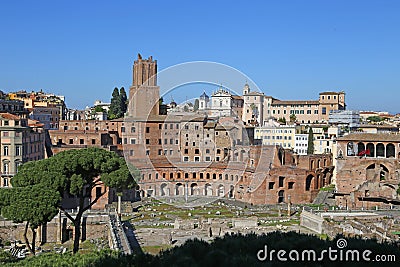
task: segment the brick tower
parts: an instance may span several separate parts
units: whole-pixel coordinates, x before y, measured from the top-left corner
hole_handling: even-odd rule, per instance
[[[159,86],[157,86],[157,61],[153,59],[151,55],[148,59],[143,59],[139,53],[138,55],[138,59],[134,61],[133,70],[133,82],[130,88],[130,95],[129,93],[130,104],[128,108],[128,112],[130,116],[137,118],[146,118],[149,116],[154,116],[159,115]]]

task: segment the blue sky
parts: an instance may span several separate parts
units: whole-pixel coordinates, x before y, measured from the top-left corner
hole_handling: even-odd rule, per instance
[[[213,61],[229,65],[245,73],[268,95],[281,99],[318,99],[318,92],[345,90],[349,109],[374,110],[385,110],[395,113],[400,112],[398,105],[400,89],[400,1],[393,0],[371,1],[314,1],[310,0],[274,1],[215,1],[1,1],[0,9],[0,90],[7,91],[23,89],[30,90],[43,90],[65,95],[68,106],[80,108],[93,103],[95,99],[108,101],[115,86],[128,88],[132,82],[132,64],[139,52],[146,58],[151,55],[158,60],[159,70],[179,63],[197,60]],[[174,96],[179,102],[203,92],[202,88],[189,87],[191,91]],[[238,84],[236,90],[241,90],[243,84]]]

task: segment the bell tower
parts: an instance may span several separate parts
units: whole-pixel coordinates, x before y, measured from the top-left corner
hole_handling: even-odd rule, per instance
[[[157,61],[153,59],[151,55],[148,59],[143,59],[139,53],[138,58],[134,61],[133,70],[133,80],[132,85],[130,88],[129,98],[130,102],[128,109],[129,116],[140,118],[146,118],[150,116],[154,116],[159,115],[159,86],[157,86]]]

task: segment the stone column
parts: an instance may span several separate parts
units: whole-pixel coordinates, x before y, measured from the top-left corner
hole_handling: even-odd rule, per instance
[[[62,223],[61,216],[61,212],[60,210],[58,215],[57,222],[57,243],[62,243]]]

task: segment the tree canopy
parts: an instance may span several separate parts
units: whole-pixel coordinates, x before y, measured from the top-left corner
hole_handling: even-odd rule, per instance
[[[35,247],[36,229],[41,226],[52,220],[58,212],[58,206],[61,200],[60,194],[56,191],[40,185],[32,185],[24,187],[4,188],[0,189],[0,207],[2,216],[17,223],[21,223],[25,222],[26,224],[25,230],[23,235],[28,249],[35,255]],[[32,232],[32,242],[28,242],[27,233],[28,227],[30,227]]]
[[[74,252],[79,249],[80,229],[81,219],[84,212],[92,207],[106,192],[103,190],[100,195],[92,196],[92,189],[103,184],[121,191],[125,189],[133,188],[136,184],[123,158],[119,157],[116,153],[97,148],[87,148],[89,149],[70,150],[59,153],[52,157],[44,160],[29,162],[21,166],[20,171],[12,178],[12,185],[15,187],[23,187],[36,186],[49,189],[58,192],[59,196],[70,195],[76,197],[78,211],[74,219],[60,204],[58,207],[73,223],[75,227]],[[85,202],[86,198],[90,198],[90,203]]]
[[[379,116],[371,116],[369,117],[365,120],[372,122],[380,122],[384,120],[385,119]]]
[[[119,89],[115,87],[112,94],[111,102],[109,110],[108,117],[111,119],[115,119],[123,117],[125,113],[127,110],[128,101],[126,92],[123,86]]]

